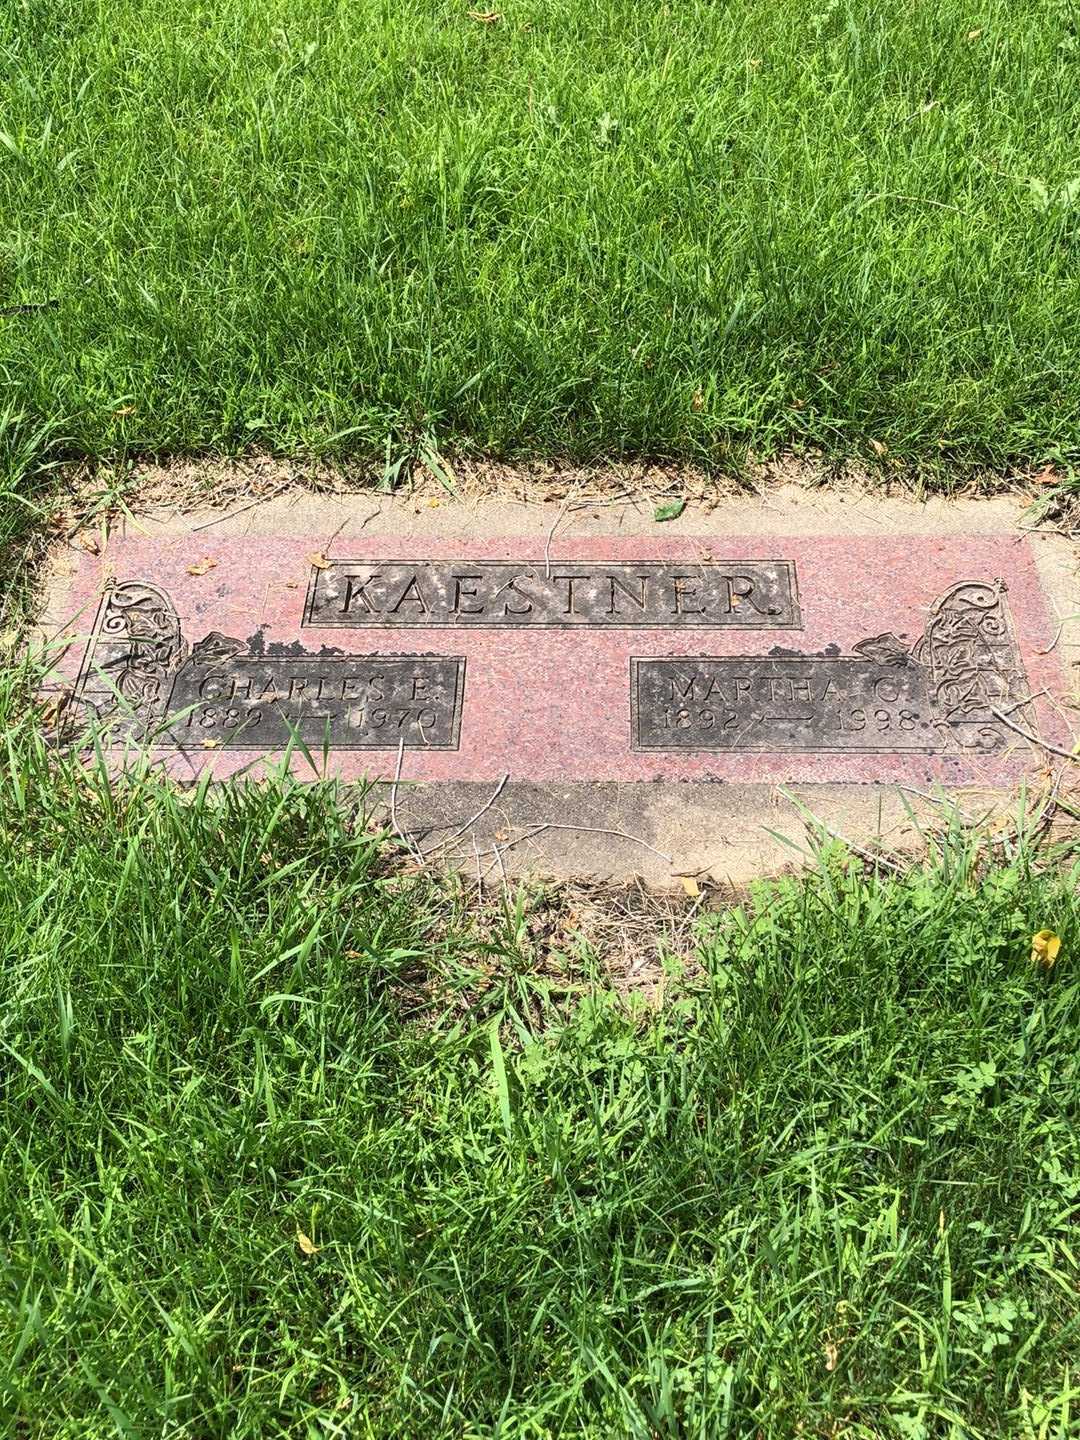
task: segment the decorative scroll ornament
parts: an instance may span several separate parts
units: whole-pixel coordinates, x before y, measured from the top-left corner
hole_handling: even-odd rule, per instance
[[[949,746],[985,751],[1002,749],[1012,738],[993,711],[1019,711],[1026,696],[1026,681],[1011,627],[1003,579],[991,582],[963,581],[954,585],[933,603],[923,635],[911,649],[891,631],[854,643],[852,653],[873,662],[894,667],[916,666],[926,671],[926,693],[935,722]]]
[[[188,647],[182,636],[179,618],[169,598],[157,587],[141,580],[116,585],[106,596],[96,635],[92,641],[79,680],[76,697],[91,708],[100,720],[128,715],[144,729],[163,714],[175,674],[188,657]]]
[[[990,583],[970,581],[957,583],[935,602],[922,639],[913,650],[913,658],[928,668],[930,702],[961,748],[1000,749],[1009,738],[994,712],[1016,709],[1025,696],[1026,682],[1011,628],[1003,580]]]
[[[963,581],[954,585],[933,604],[923,635],[911,650],[891,631],[853,644],[853,653],[889,666],[917,665],[927,670],[927,694],[942,734],[962,749],[998,750],[1010,740],[994,711],[1019,709],[1026,692],[1026,681],[1011,628],[1003,580]]]

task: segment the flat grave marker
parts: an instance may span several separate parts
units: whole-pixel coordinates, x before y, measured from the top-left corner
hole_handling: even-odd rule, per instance
[[[59,665],[75,717],[95,720],[118,755],[130,744],[148,745],[173,773],[227,775],[281,754],[293,733],[343,778],[388,777],[399,767],[410,780],[489,781],[506,774],[523,781],[881,782],[1010,785],[1045,763],[1045,752],[1025,734],[1059,745],[1072,742],[1055,698],[1065,690],[1049,611],[1029,545],[1015,534],[737,536],[702,529],[697,534],[572,537],[547,546],[519,536],[351,537],[325,557],[317,535],[113,537],[102,556],[82,555],[66,595],[68,649]]]

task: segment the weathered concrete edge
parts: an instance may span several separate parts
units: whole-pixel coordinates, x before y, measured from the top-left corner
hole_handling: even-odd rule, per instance
[[[976,787],[936,792],[868,784],[705,784],[685,782],[507,782],[500,789],[484,781],[398,784],[391,813],[389,784],[374,785],[363,801],[371,817],[396,828],[423,858],[491,879],[527,875],[624,881],[638,876],[652,886],[678,885],[680,876],[699,876],[732,886],[810,864],[815,856],[811,835],[829,832],[859,847],[871,846],[915,857],[925,846],[927,836],[958,811],[964,820],[990,824],[1004,816],[1019,817],[1023,798],[1037,812],[1041,792],[1014,792]]]

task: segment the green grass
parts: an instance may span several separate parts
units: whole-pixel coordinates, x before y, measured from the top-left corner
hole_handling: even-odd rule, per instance
[[[9,753],[0,801],[0,1434],[21,1440],[113,1437],[500,1437],[1075,1436],[1079,1210],[1077,877],[1033,873],[1024,858],[978,875],[958,848],[902,879],[869,877],[833,858],[809,881],[761,888],[750,905],[699,920],[700,973],[673,965],[660,1011],[620,1000],[585,943],[543,922],[556,897],[534,890],[484,920],[450,889],[399,874],[382,840],[346,824],[331,788],[288,785],[176,795],[140,776],[113,787],[64,763],[52,779],[21,721],[8,713]],[[1030,934],[1046,924],[1065,934],[1066,956],[1049,977],[1030,967]]]
[[[1036,869],[1024,849],[988,868],[956,839],[906,877],[868,876],[832,849],[809,879],[760,888],[745,906],[697,918],[695,964],[671,961],[661,1008],[628,1002],[552,893],[535,887],[484,911],[454,884],[403,874],[388,841],[355,824],[332,785],[170,790],[139,769],[121,783],[44,750],[29,728],[27,675],[7,669],[0,697],[0,1438],[30,1440],[388,1437],[481,1440],[1076,1436],[1078,1407],[1078,874]],[[881,446],[915,467],[1076,458],[1080,360],[1078,10],[1062,3],[790,4],[520,4],[489,26],[445,5],[354,0],[9,0],[0,10],[0,312],[0,340],[0,655],[14,646],[60,458],[194,449],[268,447],[375,457],[389,471],[432,451],[676,455],[722,464],[794,443],[848,456]],[[1049,976],[1030,967],[1030,934],[1047,925],[1065,935],[1065,957]]]
[[[1077,6],[1067,0],[937,0],[891,7],[860,0],[686,0],[644,5],[628,0],[509,0],[493,25],[469,18],[467,0],[205,0],[9,0],[0,10],[0,307],[56,301],[55,307],[0,316],[0,397],[35,426],[59,425],[74,450],[94,455],[252,445],[354,453],[395,463],[428,447],[587,456],[645,451],[733,464],[748,444],[761,454],[792,443],[870,457],[874,440],[914,466],[1014,462],[1080,453],[1080,41]]]

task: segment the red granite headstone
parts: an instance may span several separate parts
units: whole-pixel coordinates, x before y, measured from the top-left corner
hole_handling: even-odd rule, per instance
[[[1063,690],[1047,606],[1027,542],[1012,535],[752,538],[661,536],[560,541],[555,559],[514,538],[448,541],[354,540],[327,560],[312,537],[117,539],[103,560],[86,555],[71,583],[72,632],[81,638],[65,658],[76,713],[96,722],[111,745],[149,744],[176,773],[228,775],[265,756],[279,757],[292,737],[329,760],[330,771],[344,777],[393,775],[400,751],[410,779],[616,780],[1013,782],[1041,761],[1022,731],[1061,745],[1069,735],[1048,697]]]

